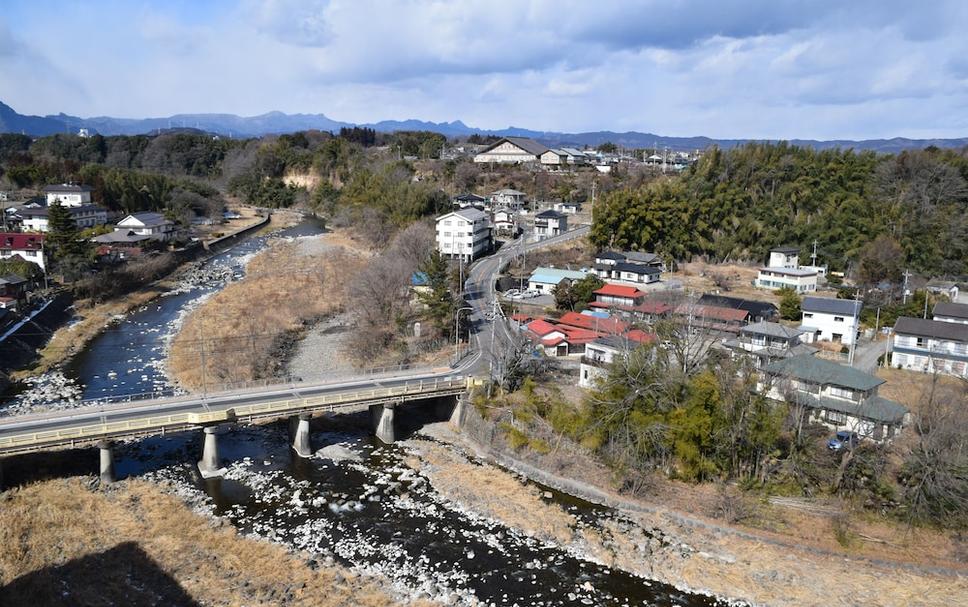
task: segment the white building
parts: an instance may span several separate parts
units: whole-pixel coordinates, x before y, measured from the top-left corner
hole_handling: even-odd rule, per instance
[[[723,345],[732,351],[733,355],[747,356],[753,360],[754,366],[758,368],[774,360],[804,354],[814,354],[818,351],[813,347],[802,342],[800,337],[803,333],[802,329],[788,327],[777,323],[766,321],[760,321],[741,327],[738,337],[724,340]]]
[[[27,261],[37,264],[42,270],[46,271],[44,248],[44,235],[27,233],[11,232],[0,232],[0,259],[9,259],[17,256]]]
[[[459,258],[467,262],[471,261],[490,250],[492,243],[491,226],[487,216],[484,212],[474,208],[468,208],[449,213],[438,217],[436,221],[436,235],[437,249],[441,254],[451,258]]]
[[[107,220],[107,209],[91,204],[84,204],[77,206],[63,205],[70,213],[77,228],[84,229],[105,224]],[[22,226],[25,231],[42,232],[49,232],[49,207],[28,205],[17,209],[16,214],[22,219]]]
[[[558,202],[553,205],[554,210],[558,211],[565,214],[576,214],[580,212],[582,208],[582,203],[578,202]]]
[[[165,218],[162,214],[153,212],[139,212],[127,216],[116,224],[115,231],[132,232],[139,235],[149,236],[153,239],[163,241],[167,241],[173,238],[175,231],[175,227],[173,223]]]
[[[617,336],[606,336],[597,339],[585,345],[585,352],[581,359],[579,375],[579,386],[585,388],[593,388],[600,377],[606,376],[608,371],[607,367],[620,357],[626,356],[630,348],[627,340]]]
[[[542,165],[557,167],[567,164],[568,154],[560,149],[550,149],[541,154],[539,158]]]
[[[596,255],[595,265],[592,272],[607,282],[614,282],[632,285],[648,284],[661,280],[661,259],[656,254],[633,252],[620,253],[612,251],[602,251]]]
[[[488,198],[491,205],[495,208],[499,206],[507,208],[516,211],[522,210],[526,202],[526,193],[517,190],[505,188],[491,193]]]
[[[803,340],[809,343],[821,341],[828,341],[850,345],[857,339],[860,315],[863,303],[854,300],[814,297],[809,296],[803,298],[801,305],[802,316],[800,328],[804,331]]]
[[[493,213],[493,226],[496,234],[513,235],[516,230],[516,213],[510,209],[504,208],[498,208]]]
[[[513,137],[506,137],[494,143],[481,152],[474,156],[474,162],[479,163],[513,163],[536,162],[549,148],[529,138]]]
[[[588,274],[583,271],[577,271],[546,267],[537,267],[532,273],[529,278],[528,286],[529,290],[533,290],[548,294],[552,293],[553,289],[563,280],[569,280],[573,281],[582,279]]]
[[[846,430],[874,440],[886,440],[896,435],[907,420],[910,413],[903,405],[879,396],[877,392],[884,380],[859,370],[807,354],[776,360],[763,367],[758,390],[770,398],[809,409],[811,420],[825,425],[835,431]]]
[[[567,162],[569,164],[588,164],[592,157],[588,154],[575,148],[565,147],[560,150],[566,154]]]
[[[936,315],[934,320],[904,317],[898,318],[894,327],[891,366],[928,373],[943,373],[968,378],[968,324],[962,321],[953,321],[939,320]]]
[[[452,200],[453,207],[456,209],[462,209],[472,207],[482,210],[486,210],[488,200],[484,197],[469,193],[465,193],[455,196]]]
[[[535,215],[534,226],[534,234],[536,240],[542,240],[560,235],[568,230],[567,225],[567,215],[554,210],[548,209]]]
[[[936,304],[933,310],[933,316],[934,320],[939,321],[957,323],[968,324],[968,304],[941,302]]]
[[[92,200],[91,196],[92,188],[86,185],[64,184],[59,185],[51,185],[44,188],[47,206],[58,203],[66,207],[79,207],[86,204],[91,204]]]
[[[818,283],[818,269],[811,267],[799,266],[798,249],[791,247],[779,247],[770,250],[770,255],[767,266],[760,269],[755,283],[757,287],[773,290],[784,288],[789,288],[799,293],[816,292]]]

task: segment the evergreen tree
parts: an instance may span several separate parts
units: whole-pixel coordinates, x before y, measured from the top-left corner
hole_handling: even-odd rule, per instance
[[[436,249],[420,267],[420,271],[426,276],[428,291],[420,294],[419,299],[427,308],[427,317],[440,334],[450,336],[452,329],[452,323],[457,306],[450,284],[450,274],[447,261]]]
[[[796,291],[788,287],[784,287],[777,292],[780,297],[780,304],[779,309],[781,318],[788,320],[799,320],[801,316],[801,298]]]
[[[47,252],[55,268],[70,278],[76,278],[88,268],[91,262],[92,250],[90,243],[83,239],[68,208],[58,203],[49,205],[48,224],[48,232],[45,240]]]

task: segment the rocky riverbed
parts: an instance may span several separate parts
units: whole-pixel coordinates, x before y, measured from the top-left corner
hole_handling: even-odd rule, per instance
[[[330,420],[314,423],[314,456],[307,460],[292,457],[283,424],[241,428],[223,437],[219,446],[228,463],[225,478],[200,482],[184,462],[195,459],[194,446],[183,437],[154,438],[128,445],[119,457],[119,472],[138,473],[169,486],[195,508],[228,521],[244,533],[272,541],[308,555],[320,563],[338,562],[358,573],[384,579],[401,595],[460,605],[632,605],[645,604],[698,606],[723,605],[726,601],[671,586],[623,569],[611,553],[624,547],[610,537],[620,528],[636,538],[631,556],[642,561],[657,557],[679,558],[684,546],[670,546],[664,537],[652,537],[646,528],[631,534],[632,521],[612,511],[531,483],[467,455],[459,455],[458,470],[480,468],[504,477],[544,506],[533,513],[519,510],[514,521],[452,491],[430,467],[429,449],[443,448],[425,437],[388,446],[375,443],[363,427]],[[566,524],[555,533],[543,533],[538,526],[521,523],[522,519],[548,517],[550,512]],[[490,502],[515,504],[503,486],[493,485],[489,494]],[[151,470],[138,472],[146,464]]]

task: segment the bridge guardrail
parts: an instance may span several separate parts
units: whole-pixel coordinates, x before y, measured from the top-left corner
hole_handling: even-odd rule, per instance
[[[51,430],[27,431],[0,437],[0,453],[15,453],[112,437],[132,436],[159,433],[169,429],[182,429],[238,419],[255,419],[282,416],[288,413],[329,407],[333,408],[371,401],[412,397],[422,395],[446,393],[466,389],[474,378],[463,377],[424,379],[413,382],[407,382],[402,386],[357,390],[297,398],[290,398],[234,405],[225,409],[183,412],[167,415],[151,415],[113,422],[105,420],[101,422]]]

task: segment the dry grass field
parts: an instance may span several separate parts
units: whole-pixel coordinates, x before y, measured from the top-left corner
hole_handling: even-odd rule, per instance
[[[123,605],[135,607],[154,605],[291,606],[331,606],[354,605],[377,607],[401,604],[385,592],[376,581],[362,579],[339,565],[311,566],[308,558],[293,554],[276,544],[239,536],[234,529],[192,512],[178,499],[146,481],[130,480],[100,490],[91,488],[86,478],[44,481],[0,494],[0,605]]]
[[[276,243],[252,259],[242,280],[232,283],[204,303],[189,316],[172,343],[168,364],[171,377],[184,387],[192,389],[240,384],[259,379],[275,377],[280,371],[276,355],[288,337],[302,329],[307,321],[344,310],[346,303],[347,287],[363,263],[363,258],[354,241],[339,233],[321,236],[326,245],[307,253],[301,241]]]

